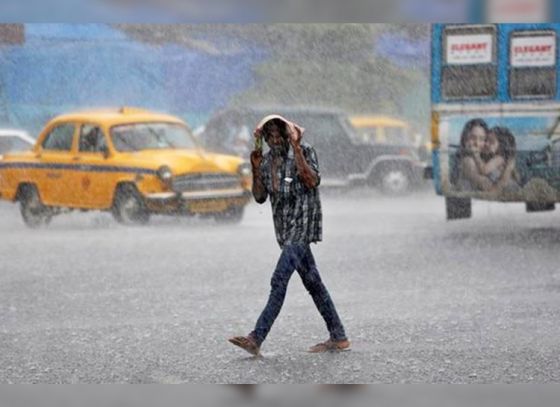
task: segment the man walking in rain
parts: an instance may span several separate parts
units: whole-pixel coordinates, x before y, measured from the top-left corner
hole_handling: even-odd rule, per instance
[[[251,154],[251,162],[253,174],[253,196],[260,205],[270,196],[276,237],[282,251],[271,280],[271,289],[268,301],[257,322],[254,330],[247,336],[233,337],[228,341],[254,355],[258,355],[261,347],[282,307],[291,275],[296,269],[324,320],[330,333],[329,339],[310,348],[309,352],[343,351],[351,347],[330,295],[322,282],[309,243],[321,241],[322,229],[322,214],[318,188],[320,177],[317,157],[314,149],[301,141],[304,129],[280,116],[275,115],[265,117],[259,124],[254,132],[256,148]],[[262,150],[262,141],[263,137],[269,147],[270,151],[263,155]]]

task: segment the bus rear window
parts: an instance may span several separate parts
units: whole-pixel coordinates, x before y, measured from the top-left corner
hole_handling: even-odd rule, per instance
[[[443,97],[449,99],[488,98],[494,97],[497,93],[496,30],[494,26],[452,26],[445,29],[443,41],[442,93]]]
[[[556,70],[556,36],[554,32],[540,31],[523,31],[513,33],[510,39],[510,59],[509,90],[512,98],[526,98],[535,97],[550,98],[555,96],[556,92],[557,75]]]

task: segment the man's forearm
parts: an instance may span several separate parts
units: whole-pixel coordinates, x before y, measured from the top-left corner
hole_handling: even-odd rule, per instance
[[[296,164],[296,168],[299,176],[306,187],[311,189],[316,187],[318,183],[318,177],[316,173],[310,166],[305,159],[301,145],[296,145],[298,146],[293,147]]]
[[[262,179],[262,175],[259,169],[253,168],[253,178],[252,191],[254,199],[259,203],[264,203],[267,198],[267,193]]]

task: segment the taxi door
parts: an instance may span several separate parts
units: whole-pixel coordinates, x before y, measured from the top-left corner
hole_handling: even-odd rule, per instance
[[[34,180],[37,186],[41,200],[47,205],[69,207],[73,206],[75,202],[73,191],[75,181],[75,177],[72,168],[72,150],[75,138],[76,126],[72,123],[62,123],[53,127],[43,139],[41,146],[37,154],[37,168],[34,169]]]
[[[80,207],[91,209],[105,209],[111,203],[113,180],[115,173],[109,163],[107,140],[100,126],[93,124],[83,123],[80,127],[78,133],[78,142],[76,154],[73,158],[79,169],[78,174],[77,190],[80,190]]]

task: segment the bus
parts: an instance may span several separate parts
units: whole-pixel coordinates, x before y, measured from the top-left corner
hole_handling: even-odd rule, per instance
[[[471,218],[473,199],[492,201],[525,203],[528,212],[551,211],[560,200],[560,102],[559,59],[557,46],[560,24],[432,24],[431,59],[431,115],[432,163],[431,172],[437,194],[445,197],[447,220]]]

